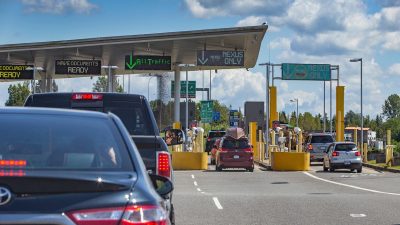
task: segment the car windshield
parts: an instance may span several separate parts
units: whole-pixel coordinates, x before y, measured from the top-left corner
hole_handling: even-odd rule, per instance
[[[223,148],[232,149],[245,149],[250,147],[248,141],[249,140],[235,140],[225,139],[222,146]]]
[[[207,137],[212,138],[223,137],[225,135],[225,131],[217,131],[213,132],[209,132],[209,136]]]
[[[103,118],[84,118],[73,116],[45,115],[36,115],[20,114],[14,115],[2,114],[0,118],[0,132],[3,136],[0,140],[0,168],[12,169],[15,167],[36,170],[34,169],[47,170],[59,169],[74,170],[132,170],[132,163],[129,159],[129,154],[117,129],[113,123]]]
[[[333,141],[333,140],[332,136],[324,135],[320,135],[322,136],[312,136],[311,143],[332,143]]]
[[[357,146],[354,144],[337,144],[335,147],[335,151],[357,151]]]

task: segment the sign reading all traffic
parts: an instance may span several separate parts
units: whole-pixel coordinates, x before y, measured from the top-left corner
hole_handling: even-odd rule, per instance
[[[166,56],[144,55],[134,55],[130,54],[132,55],[126,55],[125,58],[125,70],[155,70],[170,71],[171,69],[171,56]]]
[[[101,73],[101,61],[99,60],[55,60],[55,74],[70,75],[100,75]]]
[[[282,66],[282,80],[313,80],[326,81],[331,80],[331,71],[330,67],[332,67],[328,64],[301,64],[283,63]]]
[[[197,51],[197,66],[224,66],[222,67],[229,66],[235,66],[240,67],[244,66],[244,51],[231,51],[211,50],[208,50],[204,51]]]
[[[189,86],[188,87],[188,98],[196,98],[196,81],[188,81]],[[185,98],[186,96],[186,81],[181,81],[180,84],[181,82],[180,96],[181,98]],[[174,98],[175,94],[175,85],[174,81],[171,81],[171,97]]]
[[[33,79],[33,65],[0,65],[0,79],[20,80],[29,79]],[[31,68],[30,70],[26,68]]]

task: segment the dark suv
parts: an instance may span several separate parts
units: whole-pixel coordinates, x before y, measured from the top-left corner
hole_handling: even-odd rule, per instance
[[[215,142],[217,138],[223,137],[226,133],[225,131],[216,130],[213,130],[209,131],[206,142],[206,145],[205,152],[209,153],[212,150],[214,142]]]
[[[173,181],[173,173],[171,159],[166,143],[160,136],[159,130],[149,104],[145,97],[141,95],[114,93],[47,93],[43,94],[34,94],[29,96],[25,102],[25,106],[30,107],[46,107],[57,108],[76,109],[94,111],[106,113],[111,112],[119,117],[127,129],[137,147],[146,167],[147,171],[152,174],[155,174],[169,178]],[[171,221],[174,222],[174,211],[171,203]],[[171,201],[172,194],[169,197]]]

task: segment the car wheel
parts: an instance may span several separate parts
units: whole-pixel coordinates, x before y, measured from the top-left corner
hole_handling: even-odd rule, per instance
[[[216,169],[216,171],[222,171],[221,165],[220,167],[217,163],[215,167]]]
[[[250,172],[253,172],[254,170],[254,168],[253,168],[246,169]]]
[[[357,173],[362,173],[362,167],[358,169],[357,168]]]
[[[351,172],[355,172],[357,170],[355,169],[350,169]]]
[[[174,208],[173,204],[171,204],[170,217],[170,219],[171,225],[175,225],[175,215]]]
[[[330,167],[329,170],[330,172],[334,172],[336,170],[334,168]]]

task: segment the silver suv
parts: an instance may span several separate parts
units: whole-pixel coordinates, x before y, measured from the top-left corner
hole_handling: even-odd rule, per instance
[[[352,142],[335,142],[330,145],[324,155],[323,168],[324,171],[328,171],[328,169],[332,172],[336,169],[350,169],[353,173],[356,169],[358,173],[362,173],[362,166],[361,155],[357,148],[356,144]]]
[[[306,151],[310,153],[310,161],[323,161],[324,155],[325,152],[328,148],[334,141],[334,140],[331,134],[323,133],[311,133],[307,138],[304,147]]]

